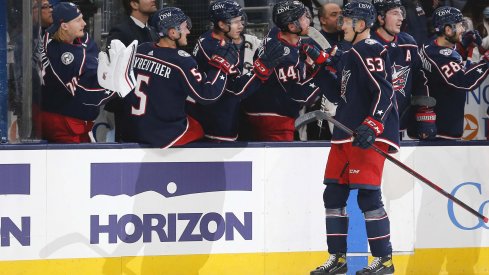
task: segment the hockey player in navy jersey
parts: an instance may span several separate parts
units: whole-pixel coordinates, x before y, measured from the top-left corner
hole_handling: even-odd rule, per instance
[[[90,39],[84,31],[85,23],[79,10],[73,3],[63,2],[56,5],[53,10],[53,24],[48,28],[44,38],[41,55],[43,68],[42,73],[43,78],[42,85],[41,121],[42,125],[42,137],[50,142],[71,143],[90,142],[89,133],[99,112],[99,106],[115,95],[115,93],[107,90],[100,86],[97,79],[98,57],[99,51],[94,41]]]
[[[371,37],[379,42],[387,49],[392,66],[392,79],[393,87],[397,101],[400,118],[400,129],[404,134],[409,124],[416,124],[409,128],[414,128],[411,137],[422,139],[431,139],[436,137],[436,114],[432,111],[435,101],[429,94],[428,86],[426,86],[427,80],[422,69],[421,59],[418,53],[418,47],[416,41],[409,34],[400,31],[406,12],[400,0],[372,0],[377,13],[377,17],[376,28]]]
[[[201,104],[190,99],[187,104],[189,113],[193,116],[202,124],[206,138],[215,141],[235,141],[238,137],[238,129],[239,113],[241,100],[245,98],[258,89],[268,75],[261,76],[254,74],[252,69],[249,74],[244,72],[249,70],[253,63],[253,54],[259,45],[256,37],[242,34],[246,23],[245,14],[240,5],[231,0],[224,0],[222,1],[216,1],[209,6],[209,11],[210,19],[213,24],[213,28],[202,35],[199,39],[194,49],[193,53],[201,71],[206,72],[210,69],[209,60],[223,42],[230,43],[237,50],[239,57],[234,65],[236,72],[231,80],[227,85],[226,90],[223,94],[220,99],[213,103],[207,105]],[[266,65],[270,71],[273,66],[277,64],[282,56],[283,48],[282,44],[276,44],[274,48],[269,48],[266,55],[262,60],[271,60]],[[245,58],[249,60],[245,69]],[[251,57],[245,57],[245,55],[252,55]]]
[[[145,43],[139,46],[137,51],[134,69],[137,81],[136,88],[124,100],[124,112],[127,120],[123,125],[121,134],[123,140],[150,144],[151,146],[163,148],[182,145],[202,138],[204,134],[201,125],[185,112],[185,99],[189,96],[198,102],[203,104],[210,103],[218,99],[223,93],[229,79],[229,75],[235,71],[236,55],[228,44],[220,47],[209,60],[210,67],[206,74],[200,71],[194,58],[178,47],[187,45],[187,36],[190,32],[191,27],[189,18],[178,8],[169,7],[159,10],[152,22],[160,37],[158,43]]]
[[[353,1],[345,5],[339,22],[345,33],[345,40],[352,42],[353,47],[342,56],[341,83],[340,93],[341,97],[336,114],[337,120],[356,132],[354,138],[336,126],[333,131],[332,144],[326,165],[324,182],[326,186],[323,197],[326,214],[326,225],[328,250],[330,257],[324,264],[312,271],[310,275],[346,274],[347,270],[346,254],[347,250],[348,218],[346,211],[346,203],[351,189],[358,189],[358,204],[364,215],[369,246],[374,259],[368,267],[356,272],[356,274],[392,274],[394,270],[390,240],[390,226],[388,217],[382,202],[380,186],[385,158],[370,148],[373,144],[386,152],[396,152],[399,147],[399,123],[394,91],[391,82],[391,65],[387,51],[381,44],[370,38],[370,29],[376,20],[376,12],[371,2]]]
[[[306,69],[304,61],[300,58],[301,42],[300,36],[307,34],[311,18],[308,9],[299,1],[286,0],[276,3],[273,8],[273,21],[276,26],[271,29],[264,39],[262,47],[259,51],[258,56],[267,51],[267,47],[279,43],[285,46],[285,57],[274,69],[271,77],[258,91],[243,101],[243,107],[250,130],[249,134],[253,140],[270,141],[292,141],[294,137],[294,119],[298,117],[300,109],[307,103],[312,103],[319,94],[318,84],[314,83],[313,78],[306,75]]]
[[[466,97],[466,93],[475,89],[480,86],[489,73],[489,54],[487,51],[479,63],[471,64],[467,66],[463,63],[462,58],[459,53],[455,50],[455,44],[461,41],[462,36],[466,30],[466,26],[462,13],[457,9],[453,7],[439,7],[433,14],[433,18],[432,23],[437,34],[435,39],[421,48],[420,53],[423,63],[423,68],[428,80],[428,85],[431,94],[436,100],[436,105],[434,109],[437,115],[436,123],[437,129],[437,137],[444,139],[459,139],[463,136],[464,118],[464,109]]]

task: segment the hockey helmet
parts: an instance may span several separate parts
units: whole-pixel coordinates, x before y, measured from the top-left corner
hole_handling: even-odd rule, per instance
[[[299,26],[298,20],[306,13],[308,13],[307,9],[303,3],[297,0],[285,0],[278,3],[274,5],[272,13],[272,19],[275,25],[283,31],[288,31],[288,25],[291,23]]]
[[[484,19],[489,20],[489,6],[485,8],[484,7],[483,13]]]
[[[229,24],[231,19],[242,16],[242,20],[245,21],[245,16],[242,8],[239,4],[234,1],[230,0],[219,0],[212,3],[209,7],[209,11],[210,21],[215,25],[217,25],[219,21],[223,21]]]
[[[396,8],[401,8],[404,17],[406,13],[405,10],[400,0],[373,0],[372,2],[378,15],[385,16],[385,13],[390,10]]]
[[[180,26],[183,22],[187,21],[187,27],[190,31],[191,27],[191,21],[189,17],[180,9],[175,7],[166,7],[161,9],[153,15],[150,21],[150,25],[154,28],[160,37],[164,37],[167,36],[168,32],[171,28],[175,28],[178,31],[180,31]]]
[[[447,6],[443,6],[438,8],[434,11],[432,20],[434,29],[435,29],[435,32],[440,33],[444,32],[444,27],[448,25],[454,28],[454,25],[461,22],[465,22],[465,21],[462,14],[459,9],[452,7]]]
[[[342,23],[342,18],[346,17],[359,20],[364,20],[367,28],[372,27],[376,20],[376,11],[374,7],[371,3],[363,1],[353,1],[346,4],[343,9],[342,14],[339,19],[340,21],[340,26]]]

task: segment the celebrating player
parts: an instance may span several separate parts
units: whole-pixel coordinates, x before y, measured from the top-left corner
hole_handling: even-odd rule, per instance
[[[187,36],[190,32],[191,25],[190,20],[179,8],[168,7],[159,10],[152,21],[153,26],[157,31],[160,38],[157,43],[145,43],[138,46],[134,68],[137,83],[135,90],[124,99],[124,112],[126,121],[123,125],[121,133],[123,141],[131,141],[144,143],[163,148],[182,145],[202,138],[204,133],[200,124],[185,112],[185,99],[189,96],[203,104],[209,103],[218,99],[224,91],[228,79],[228,75],[233,69],[233,65],[236,61],[229,44],[221,47],[210,59],[211,68],[207,74],[198,70],[197,64],[190,54],[178,48],[187,45]]]
[[[341,97],[336,114],[336,119],[351,129],[355,129],[354,137],[350,136],[340,128],[335,127],[333,131],[332,144],[325,171],[324,183],[327,185],[323,195],[324,205],[326,209],[326,225],[328,250],[330,257],[324,264],[312,271],[310,275],[343,274],[347,272],[346,254],[347,250],[348,218],[346,211],[346,204],[351,188],[358,188],[358,205],[364,214],[369,245],[374,259],[371,264],[355,274],[390,274],[394,272],[391,253],[389,220],[383,206],[380,187],[385,158],[369,148],[374,144],[379,148],[387,152],[394,152],[398,150],[399,138],[399,127],[398,114],[391,82],[391,64],[385,48],[376,41],[370,38],[370,29],[375,22],[376,12],[371,2],[354,1],[345,5],[339,21],[345,34],[345,39],[353,44],[353,47],[342,56],[341,81]]]
[[[214,28],[203,34],[198,40],[193,53],[201,71],[206,72],[210,69],[209,60],[223,42],[232,44],[239,54],[239,57],[233,65],[236,70],[232,79],[227,85],[226,90],[218,101],[208,105],[204,105],[190,100],[188,105],[189,113],[193,116],[202,124],[206,138],[215,141],[235,141],[238,137],[238,127],[240,104],[241,100],[255,91],[262,85],[262,81],[269,76],[253,69],[250,73],[244,73],[245,60],[252,60],[258,45],[256,36],[243,35],[245,23],[245,15],[240,5],[231,0],[215,1],[209,8],[210,18]],[[274,48],[270,47],[261,59],[262,64],[269,72],[280,61],[283,56],[284,47],[278,42]],[[249,62],[248,66],[253,67]]]
[[[371,37],[379,42],[387,49],[392,66],[392,81],[400,116],[400,130],[403,131],[407,129],[408,123],[412,123],[415,117],[416,123],[413,137],[424,139],[430,139],[436,137],[436,115],[433,111],[435,100],[429,96],[429,91],[426,85],[427,80],[422,69],[421,59],[418,53],[418,47],[416,41],[408,34],[400,31],[401,26],[406,14],[406,12],[400,0],[374,0],[373,3],[377,13],[377,19],[376,28]]]
[[[86,24],[81,13],[74,3],[63,2],[56,5],[53,10],[53,23],[46,31],[41,55],[43,67],[42,98],[41,113],[43,138],[51,142],[71,143],[90,142],[88,133],[92,130],[93,123],[99,112],[99,106],[116,94],[100,86],[97,78],[98,56],[99,51],[95,42],[83,31]]]
[[[437,131],[437,137],[444,139],[459,139],[463,136],[464,114],[464,110],[466,97],[466,93],[479,87],[487,76],[489,71],[489,52],[485,53],[481,61],[477,64],[472,64],[467,67],[463,64],[461,55],[454,48],[455,44],[461,41],[463,34],[467,28],[462,14],[458,9],[451,7],[440,7],[434,11],[432,22],[437,35],[435,39],[421,48],[420,53],[423,63],[423,68],[428,80],[428,86],[437,103],[434,109],[437,115],[436,123]]]
[[[292,141],[294,137],[294,119],[298,117],[300,109],[307,103],[315,100],[319,93],[319,89],[311,77],[306,77],[305,63],[300,57],[301,40],[300,36],[307,34],[311,18],[308,9],[299,1],[286,0],[275,4],[273,8],[273,21],[276,27],[272,28],[264,39],[262,47],[258,53],[259,58],[263,52],[267,52],[267,48],[280,43],[284,45],[286,57],[275,67],[269,80],[261,87],[259,91],[242,102],[250,128],[250,135],[253,140],[272,141]]]

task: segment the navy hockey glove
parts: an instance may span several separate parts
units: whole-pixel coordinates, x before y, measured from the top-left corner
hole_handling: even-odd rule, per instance
[[[221,70],[225,73],[229,75],[238,73],[238,72],[235,66],[238,62],[239,58],[239,54],[236,49],[232,43],[227,43],[223,46],[218,46],[215,52],[212,56],[208,63],[213,66]]]
[[[368,149],[374,144],[376,137],[382,133],[384,129],[383,124],[371,117],[367,117],[362,123],[362,124],[355,129],[354,134],[354,139],[352,145],[357,146],[363,149]]]
[[[473,43],[477,46],[481,46],[482,44],[482,38],[477,30],[473,31],[472,30],[465,32],[462,37],[461,45],[462,45],[464,49],[467,49]]]
[[[415,114],[416,120],[417,134],[418,138],[422,140],[427,139],[435,139],[437,131],[436,122],[436,114],[432,108],[426,107],[419,107]]]
[[[253,69],[255,75],[263,81],[267,80],[272,73],[274,68],[279,64],[284,57],[285,48],[281,42],[275,39],[271,39],[266,42],[262,47],[259,54],[258,59],[254,60]]]

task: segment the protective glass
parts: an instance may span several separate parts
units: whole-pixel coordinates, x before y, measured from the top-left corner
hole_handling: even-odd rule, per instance
[[[233,26],[238,26],[240,25],[245,26],[246,24],[246,20],[245,16],[240,16],[235,18],[234,18],[229,21],[229,23],[231,26],[235,25]]]

